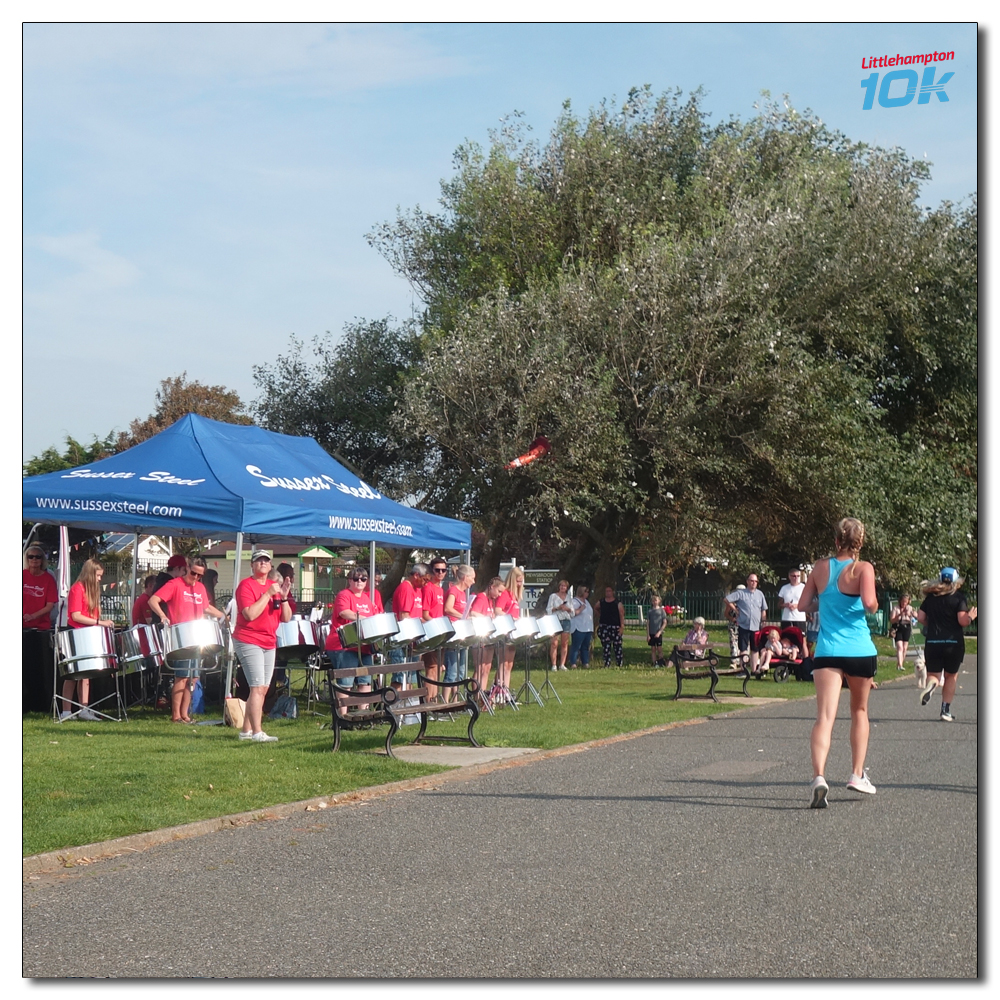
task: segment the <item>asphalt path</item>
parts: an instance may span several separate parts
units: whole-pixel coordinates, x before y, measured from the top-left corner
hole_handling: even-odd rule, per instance
[[[912,679],[886,684],[872,694],[869,770],[877,795],[851,794],[846,691],[842,698],[827,774],[831,787],[829,809],[809,810],[809,735],[814,715],[813,699],[774,704],[562,755],[526,759],[460,780],[201,836],[24,883],[23,974],[29,977],[370,977],[635,978],[666,977],[977,978],[978,865],[977,674],[975,657],[967,657],[960,676],[953,724],[938,721],[939,699],[922,709]]]

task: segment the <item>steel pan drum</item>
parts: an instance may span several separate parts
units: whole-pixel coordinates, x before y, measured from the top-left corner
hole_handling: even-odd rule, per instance
[[[444,643],[446,649],[461,648],[468,645],[472,642],[478,641],[478,637],[475,629],[475,620],[471,619],[457,619],[452,622],[454,632]]]
[[[495,641],[506,638],[515,628],[515,620],[508,614],[500,614],[493,617],[493,624],[494,628],[490,638]]]
[[[468,646],[481,645],[491,641],[494,629],[494,619],[483,617],[476,617],[468,619],[473,625],[474,635],[464,643]]]
[[[538,628],[536,620],[532,617],[522,617],[516,620],[514,630],[507,637],[507,642],[517,645],[522,645],[530,643],[537,636]]]
[[[555,614],[550,615],[546,615],[536,620],[537,630],[536,638],[543,639],[554,637],[563,633],[562,622]]]
[[[455,629],[453,624],[449,618],[443,617],[433,618],[423,624],[424,636],[415,646],[415,652],[425,652],[433,650],[445,644],[450,637],[454,635]]]
[[[345,648],[354,647],[361,643],[369,643],[394,636],[400,627],[394,614],[390,613],[382,613],[377,615],[366,617],[339,627],[338,631],[342,643]]]
[[[311,653],[316,651],[320,643],[320,636],[313,622],[297,617],[285,622],[279,623],[276,635],[276,659],[283,663],[293,660],[305,661]]]
[[[163,643],[167,662],[195,659],[207,654],[217,654],[223,651],[223,640],[219,624],[213,619],[198,619],[186,622],[173,624],[165,628],[163,635]]]
[[[387,639],[388,643],[391,647],[398,647],[403,646],[418,640],[423,637],[424,633],[423,624],[419,619],[413,618],[402,619],[398,623],[398,631]]]
[[[115,667],[116,661],[114,634],[110,627],[97,625],[78,628],[72,628],[57,632],[56,636],[60,673],[65,676],[86,677],[97,675]]]
[[[137,673],[163,665],[163,651],[161,637],[158,629],[151,625],[136,625],[129,629],[116,633],[118,658],[125,674]]]

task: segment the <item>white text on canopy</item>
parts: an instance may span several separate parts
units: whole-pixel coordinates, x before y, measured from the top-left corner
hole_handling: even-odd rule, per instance
[[[272,477],[266,476],[259,467],[247,464],[246,469],[248,473],[258,479],[263,487],[279,487],[290,490],[328,490],[333,488],[350,495],[360,498],[378,500],[383,496],[361,480],[359,487],[354,487],[338,482],[328,475],[324,474],[316,477],[294,478]]]

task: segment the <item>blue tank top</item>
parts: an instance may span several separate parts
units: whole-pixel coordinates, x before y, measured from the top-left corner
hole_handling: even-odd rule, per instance
[[[825,590],[819,595],[820,627],[815,653],[815,657],[864,657],[878,654],[866,621],[864,608],[860,596],[843,594],[838,588],[838,579],[843,570],[853,560],[840,560],[830,557],[829,562],[829,579]]]

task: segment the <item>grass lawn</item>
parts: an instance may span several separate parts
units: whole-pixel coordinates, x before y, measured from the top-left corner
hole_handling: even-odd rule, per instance
[[[176,726],[161,712],[142,710],[130,713],[128,722],[57,723],[37,713],[23,717],[23,854],[28,855],[409,778],[446,769],[392,760],[372,752],[383,747],[385,728],[343,734],[340,753],[330,753],[332,735],[323,718],[303,713],[297,720],[267,720],[265,729],[280,738],[278,744],[240,744],[232,729],[222,726]],[[672,670],[651,669],[643,635],[627,634],[624,668],[543,673],[541,651],[534,652],[532,681],[539,690],[548,676],[563,702],[544,696],[545,708],[532,703],[515,712],[507,708],[480,718],[475,735],[484,745],[553,748],[734,709],[698,698],[673,701],[675,679]],[[748,689],[754,696],[796,698],[812,694],[811,683],[752,681]],[[430,722],[430,731],[461,732],[463,723]],[[707,692],[708,680],[689,682],[684,693]],[[403,727],[394,744],[405,745],[418,727]],[[734,679],[722,679],[720,693],[739,691]],[[899,676],[890,662],[880,668],[881,679]],[[516,690],[524,679],[520,658],[512,679]],[[889,640],[876,639],[881,655],[892,655]],[[683,630],[676,629],[666,639],[680,640]],[[725,633],[717,629],[711,639],[721,640]],[[599,651],[591,666],[603,662]],[[217,710],[204,718],[221,718]]]

